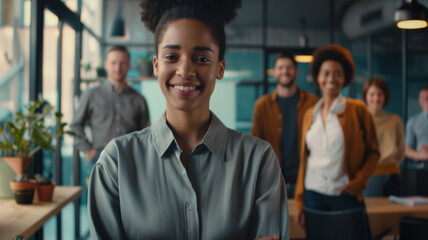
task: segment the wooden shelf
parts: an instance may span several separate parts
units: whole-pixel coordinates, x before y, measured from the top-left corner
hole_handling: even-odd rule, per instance
[[[0,239],[13,239],[18,236],[22,236],[26,239],[32,236],[37,230],[41,228],[46,221],[53,216],[57,215],[66,205],[78,199],[81,194],[81,187],[77,186],[56,186],[55,188],[52,202],[41,202],[35,201],[30,205],[17,205],[14,199],[0,199]]]

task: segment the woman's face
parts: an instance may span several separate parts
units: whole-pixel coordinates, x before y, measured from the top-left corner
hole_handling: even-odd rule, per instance
[[[367,91],[366,98],[367,105],[369,109],[377,111],[382,109],[383,106],[385,101],[385,95],[383,91],[381,89],[374,85],[371,85]]]
[[[319,71],[317,81],[320,88],[324,97],[330,97],[334,98],[339,95],[341,90],[345,83],[344,70],[342,66],[339,62],[332,60],[327,60],[322,63]]]
[[[209,109],[209,100],[214,88],[216,79],[222,79],[225,68],[225,60],[218,61],[219,48],[215,43],[208,27],[200,21],[192,19],[181,19],[170,23],[165,32],[162,40],[157,47],[158,49],[158,55],[153,58],[154,73],[158,78],[159,85],[166,99],[167,110],[174,109],[184,111],[205,111]]]

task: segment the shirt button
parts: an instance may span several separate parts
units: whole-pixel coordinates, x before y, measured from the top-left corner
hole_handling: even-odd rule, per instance
[[[193,210],[193,204],[190,204],[189,206],[189,210]]]
[[[120,131],[119,127],[118,129],[117,127],[116,132],[119,133]]]

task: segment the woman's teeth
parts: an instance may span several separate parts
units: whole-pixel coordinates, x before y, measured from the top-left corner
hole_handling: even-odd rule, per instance
[[[174,88],[175,88],[182,91],[191,91],[195,89],[197,87],[193,86],[176,86],[178,85],[174,86]]]

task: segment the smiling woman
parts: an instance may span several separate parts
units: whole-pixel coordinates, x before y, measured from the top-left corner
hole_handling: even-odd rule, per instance
[[[154,72],[166,101],[166,111],[151,127],[115,139],[106,146],[91,174],[88,204],[92,239],[213,239],[289,239],[289,230],[287,200],[284,183],[275,153],[268,143],[228,128],[209,110],[209,103],[217,79],[223,79],[226,62],[224,58],[225,46],[224,24],[233,19],[241,1],[175,1],[143,0],[141,4],[143,9],[142,18],[148,28],[155,33],[155,55],[153,59]]]
[[[351,82],[354,76],[355,66],[349,51],[338,45],[327,45],[316,50],[314,54],[314,60],[311,65],[311,73],[315,85],[321,89],[322,97],[315,106],[309,109],[305,114],[302,126],[302,134],[299,172],[296,187],[296,222],[303,227],[305,220],[302,209],[303,205],[307,208],[323,211],[341,211],[355,208],[364,207],[362,194],[365,187],[376,166],[379,156],[378,146],[374,124],[371,116],[364,103],[360,101],[343,97],[340,92],[342,88]]]
[[[225,67],[225,60],[219,60],[219,48],[215,43],[211,35],[209,27],[201,22],[190,19],[181,19],[172,23],[170,28],[166,31],[162,42],[158,44],[159,50],[158,56],[154,56],[154,74],[158,77],[160,87],[166,99],[167,111],[167,118],[178,116],[179,112],[184,111],[188,113],[195,112],[200,120],[205,121],[209,118],[209,100],[214,88],[216,79],[222,79]]]
[[[400,117],[398,115],[385,111],[382,108],[389,102],[389,91],[386,83],[381,77],[372,77],[365,82],[362,92],[362,98],[366,104],[373,118],[376,130],[380,153],[380,158],[373,175],[370,179],[364,192],[364,197],[373,197],[394,195],[398,195],[400,192],[400,165],[404,158],[405,151],[404,136],[404,127]]]

